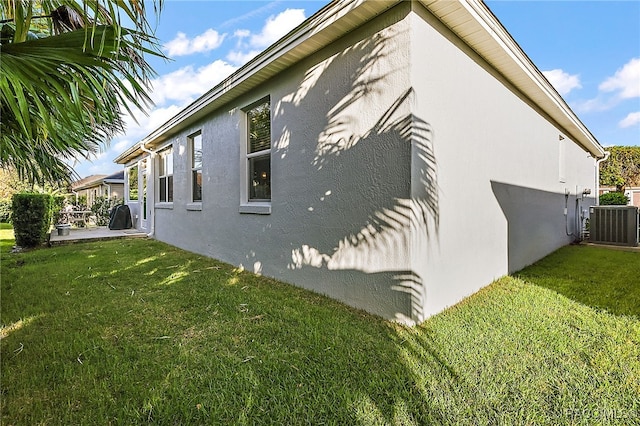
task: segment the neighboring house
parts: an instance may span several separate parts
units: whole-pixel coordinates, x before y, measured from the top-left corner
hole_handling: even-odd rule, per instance
[[[640,187],[626,187],[624,193],[629,199],[629,204],[640,208]],[[599,195],[610,192],[615,192],[617,188],[613,187],[605,186],[607,187],[599,187]]]
[[[98,197],[114,198],[123,199],[124,193],[124,170],[110,175],[91,175],[72,184],[72,191],[76,198],[76,200],[81,197],[85,196],[87,201],[87,206],[90,208]]]
[[[595,190],[596,160],[605,156],[602,147],[482,2],[383,1],[348,0],[332,2],[115,160],[126,167],[135,199],[126,198],[138,228],[163,241],[322,293],[389,319],[410,323],[418,322],[462,300],[499,277],[520,269],[571,241],[580,234],[583,211],[593,203]]]

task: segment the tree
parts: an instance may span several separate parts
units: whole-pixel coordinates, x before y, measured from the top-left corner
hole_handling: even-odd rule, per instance
[[[31,1],[11,0],[0,2],[0,167],[14,169],[21,178],[36,182],[68,180],[74,173],[70,164],[74,159],[88,158],[106,146],[114,135],[124,131],[123,115],[135,108],[145,111],[152,104],[147,92],[155,72],[144,57],[148,55],[163,57],[148,21],[144,0],[49,0]],[[162,0],[154,4],[155,13],[159,12]],[[126,27],[123,20],[133,23],[132,28]]]
[[[607,186],[615,186],[617,192],[623,192],[626,186],[640,186],[640,146],[615,146],[606,148],[611,154],[608,160],[600,163],[600,185]]]
[[[70,187],[62,183],[59,184],[55,182],[47,182],[43,185],[35,182],[28,182],[20,178],[15,170],[8,167],[6,168],[0,169],[0,199],[10,199],[15,193],[24,192],[42,193],[57,194],[70,192]]]
[[[33,187],[26,182],[20,179],[18,175],[13,170],[9,168],[0,169],[0,199],[10,199],[16,193],[29,191]]]

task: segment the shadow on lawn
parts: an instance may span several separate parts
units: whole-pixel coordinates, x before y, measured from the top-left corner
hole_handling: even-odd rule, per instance
[[[627,315],[640,317],[640,253],[620,251],[597,247],[577,246],[567,246],[536,263],[518,272],[516,276],[535,285],[549,289],[575,301],[593,308],[606,311],[615,315]]]
[[[3,315],[29,317],[35,311],[47,313],[2,339],[3,400],[2,423],[34,424],[45,418],[57,419],[59,424],[88,424],[92,421],[173,424],[457,424],[570,424],[571,419],[562,418],[563,401],[547,386],[548,376],[528,373],[544,356],[537,357],[485,342],[487,331],[501,325],[502,309],[483,309],[483,317],[454,315],[411,328],[384,321],[320,295],[239,270],[233,266],[187,253],[155,241],[131,240],[43,250],[17,255],[27,261],[24,267],[3,265]],[[522,272],[534,284],[583,261],[553,258]],[[43,270],[57,263],[62,254],[76,261],[66,263],[66,270],[52,273],[46,286],[39,281]],[[515,341],[521,329],[505,327],[498,341]],[[516,368],[521,362],[527,365],[518,373],[500,378],[493,373]],[[545,390],[549,392],[550,404],[529,399]],[[528,303],[522,303],[520,315],[530,314]],[[542,391],[526,384],[544,382]],[[573,292],[585,291],[578,285]],[[12,280],[14,289],[6,290]]]

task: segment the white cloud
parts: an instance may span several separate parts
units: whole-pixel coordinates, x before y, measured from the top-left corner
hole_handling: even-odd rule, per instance
[[[628,114],[624,119],[619,122],[619,127],[623,128],[630,127],[635,125],[640,124],[640,111],[636,112],[633,112]]]
[[[609,110],[615,107],[621,102],[627,99],[640,97],[640,58],[633,58],[622,67],[616,71],[614,75],[607,78],[598,86],[599,92],[595,98],[580,102],[576,105],[576,109],[581,112],[588,112]],[[618,124],[622,125],[622,122]]]
[[[126,135],[127,139],[137,141],[146,136],[166,122],[174,116],[191,101],[187,99],[184,103],[155,108],[147,115],[137,114],[137,123],[133,118],[129,116],[125,118],[126,129],[127,129]]]
[[[248,37],[252,34],[251,33],[249,30],[243,29],[239,29],[241,30],[236,30],[234,33],[234,37],[241,39]]]
[[[94,160],[100,160],[105,159],[107,155],[107,151],[105,150],[101,150],[93,155]]]
[[[578,101],[570,105],[575,108],[577,112],[583,113],[605,111],[610,109],[614,107],[618,103],[614,100],[598,95],[596,98],[585,100]]]
[[[579,75],[576,74],[572,75],[566,72],[561,69],[555,69],[548,71],[542,71],[543,74],[560,94],[564,96],[569,93],[574,89],[582,88],[580,81]]]
[[[640,58],[633,58],[628,62],[612,76],[599,85],[599,90],[606,92],[612,92],[617,91],[620,98],[625,99],[640,97]]]
[[[238,39],[237,50],[230,52],[226,58],[235,65],[242,65],[254,57],[264,49],[279,39],[305,20],[305,14],[303,9],[287,9],[277,15],[272,15],[266,20],[265,24],[259,33],[253,34],[249,30],[241,29],[234,32],[234,37]]]
[[[212,29],[210,29],[190,40],[183,32],[178,32],[175,38],[164,45],[163,48],[167,53],[167,55],[171,57],[189,55],[195,53],[207,52],[218,48],[224,40],[226,34],[221,34]]]
[[[236,67],[222,60],[217,60],[209,64],[195,69],[190,65],[159,77],[152,81],[153,90],[150,95],[156,106],[146,115],[134,108],[132,109],[138,122],[131,116],[125,116],[126,134],[114,140],[109,151],[114,158],[135,142],[151,133],[169,120],[197,98],[212,88],[218,83],[235,71]]]
[[[127,148],[132,145],[131,141],[127,139],[124,139],[120,140],[116,143],[111,145],[111,149],[114,151],[119,153],[124,151]]]
[[[269,17],[266,22],[260,33],[252,35],[250,41],[252,47],[257,48],[265,48],[283,36],[302,22],[305,20],[305,14],[303,9],[286,9],[286,10],[277,15]]]
[[[232,51],[227,55],[226,59],[232,63],[239,66],[242,65],[252,59],[261,52],[257,50],[252,50],[247,52],[237,51]]]
[[[156,105],[163,105],[167,102],[175,101],[180,102],[191,100],[203,94],[236,70],[236,67],[222,60],[217,60],[209,64],[195,69],[190,65],[159,77],[152,81],[153,90],[150,96]]]
[[[256,9],[254,9],[249,12],[237,17],[227,20],[218,26],[222,28],[230,27],[234,26],[242,22],[260,15],[265,13],[274,8],[282,1],[276,0]]]

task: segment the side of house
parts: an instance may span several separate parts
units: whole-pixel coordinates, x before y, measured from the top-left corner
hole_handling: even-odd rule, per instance
[[[73,183],[71,187],[76,200],[85,197],[87,203],[87,207],[91,207],[97,198],[101,197],[122,199],[124,195],[124,170],[110,175],[93,175]]]
[[[603,155],[600,147],[563,102],[544,91],[553,90],[531,63],[524,66],[522,58],[500,59],[474,46],[435,4],[412,2],[343,1],[332,3],[140,143],[124,152],[116,161],[126,166],[127,201],[137,226],[162,241],[305,287],[390,319],[415,323],[461,300],[498,277],[518,269],[573,240],[580,231],[582,210],[594,201],[582,192],[594,186],[595,158]],[[483,3],[448,2],[448,9],[468,19],[470,38],[487,33],[489,53],[499,41],[489,28],[474,28],[474,7],[487,12]]]
[[[580,236],[581,230],[580,218],[589,216],[585,211],[594,201],[593,196],[582,196],[585,189],[595,190],[595,154],[578,145],[559,120],[571,121],[566,112],[554,111],[552,105],[562,102],[560,98],[537,105],[530,98],[542,97],[546,81],[527,77],[539,71],[527,63],[515,64],[519,48],[506,33],[495,34],[496,40],[482,34],[480,23],[468,24],[466,32],[455,35],[436,15],[453,13],[451,4],[435,4],[431,11],[417,5],[412,16],[412,86],[418,94],[414,114],[428,125],[435,173],[432,185],[437,188],[438,226],[427,232],[428,238],[420,238],[414,260],[416,274],[429,280],[422,304],[426,316],[436,313],[478,290],[499,277],[521,269]],[[460,5],[457,13],[467,12],[486,13],[486,8]],[[473,42],[497,53],[482,57],[474,49]],[[500,50],[498,42],[506,46]]]

